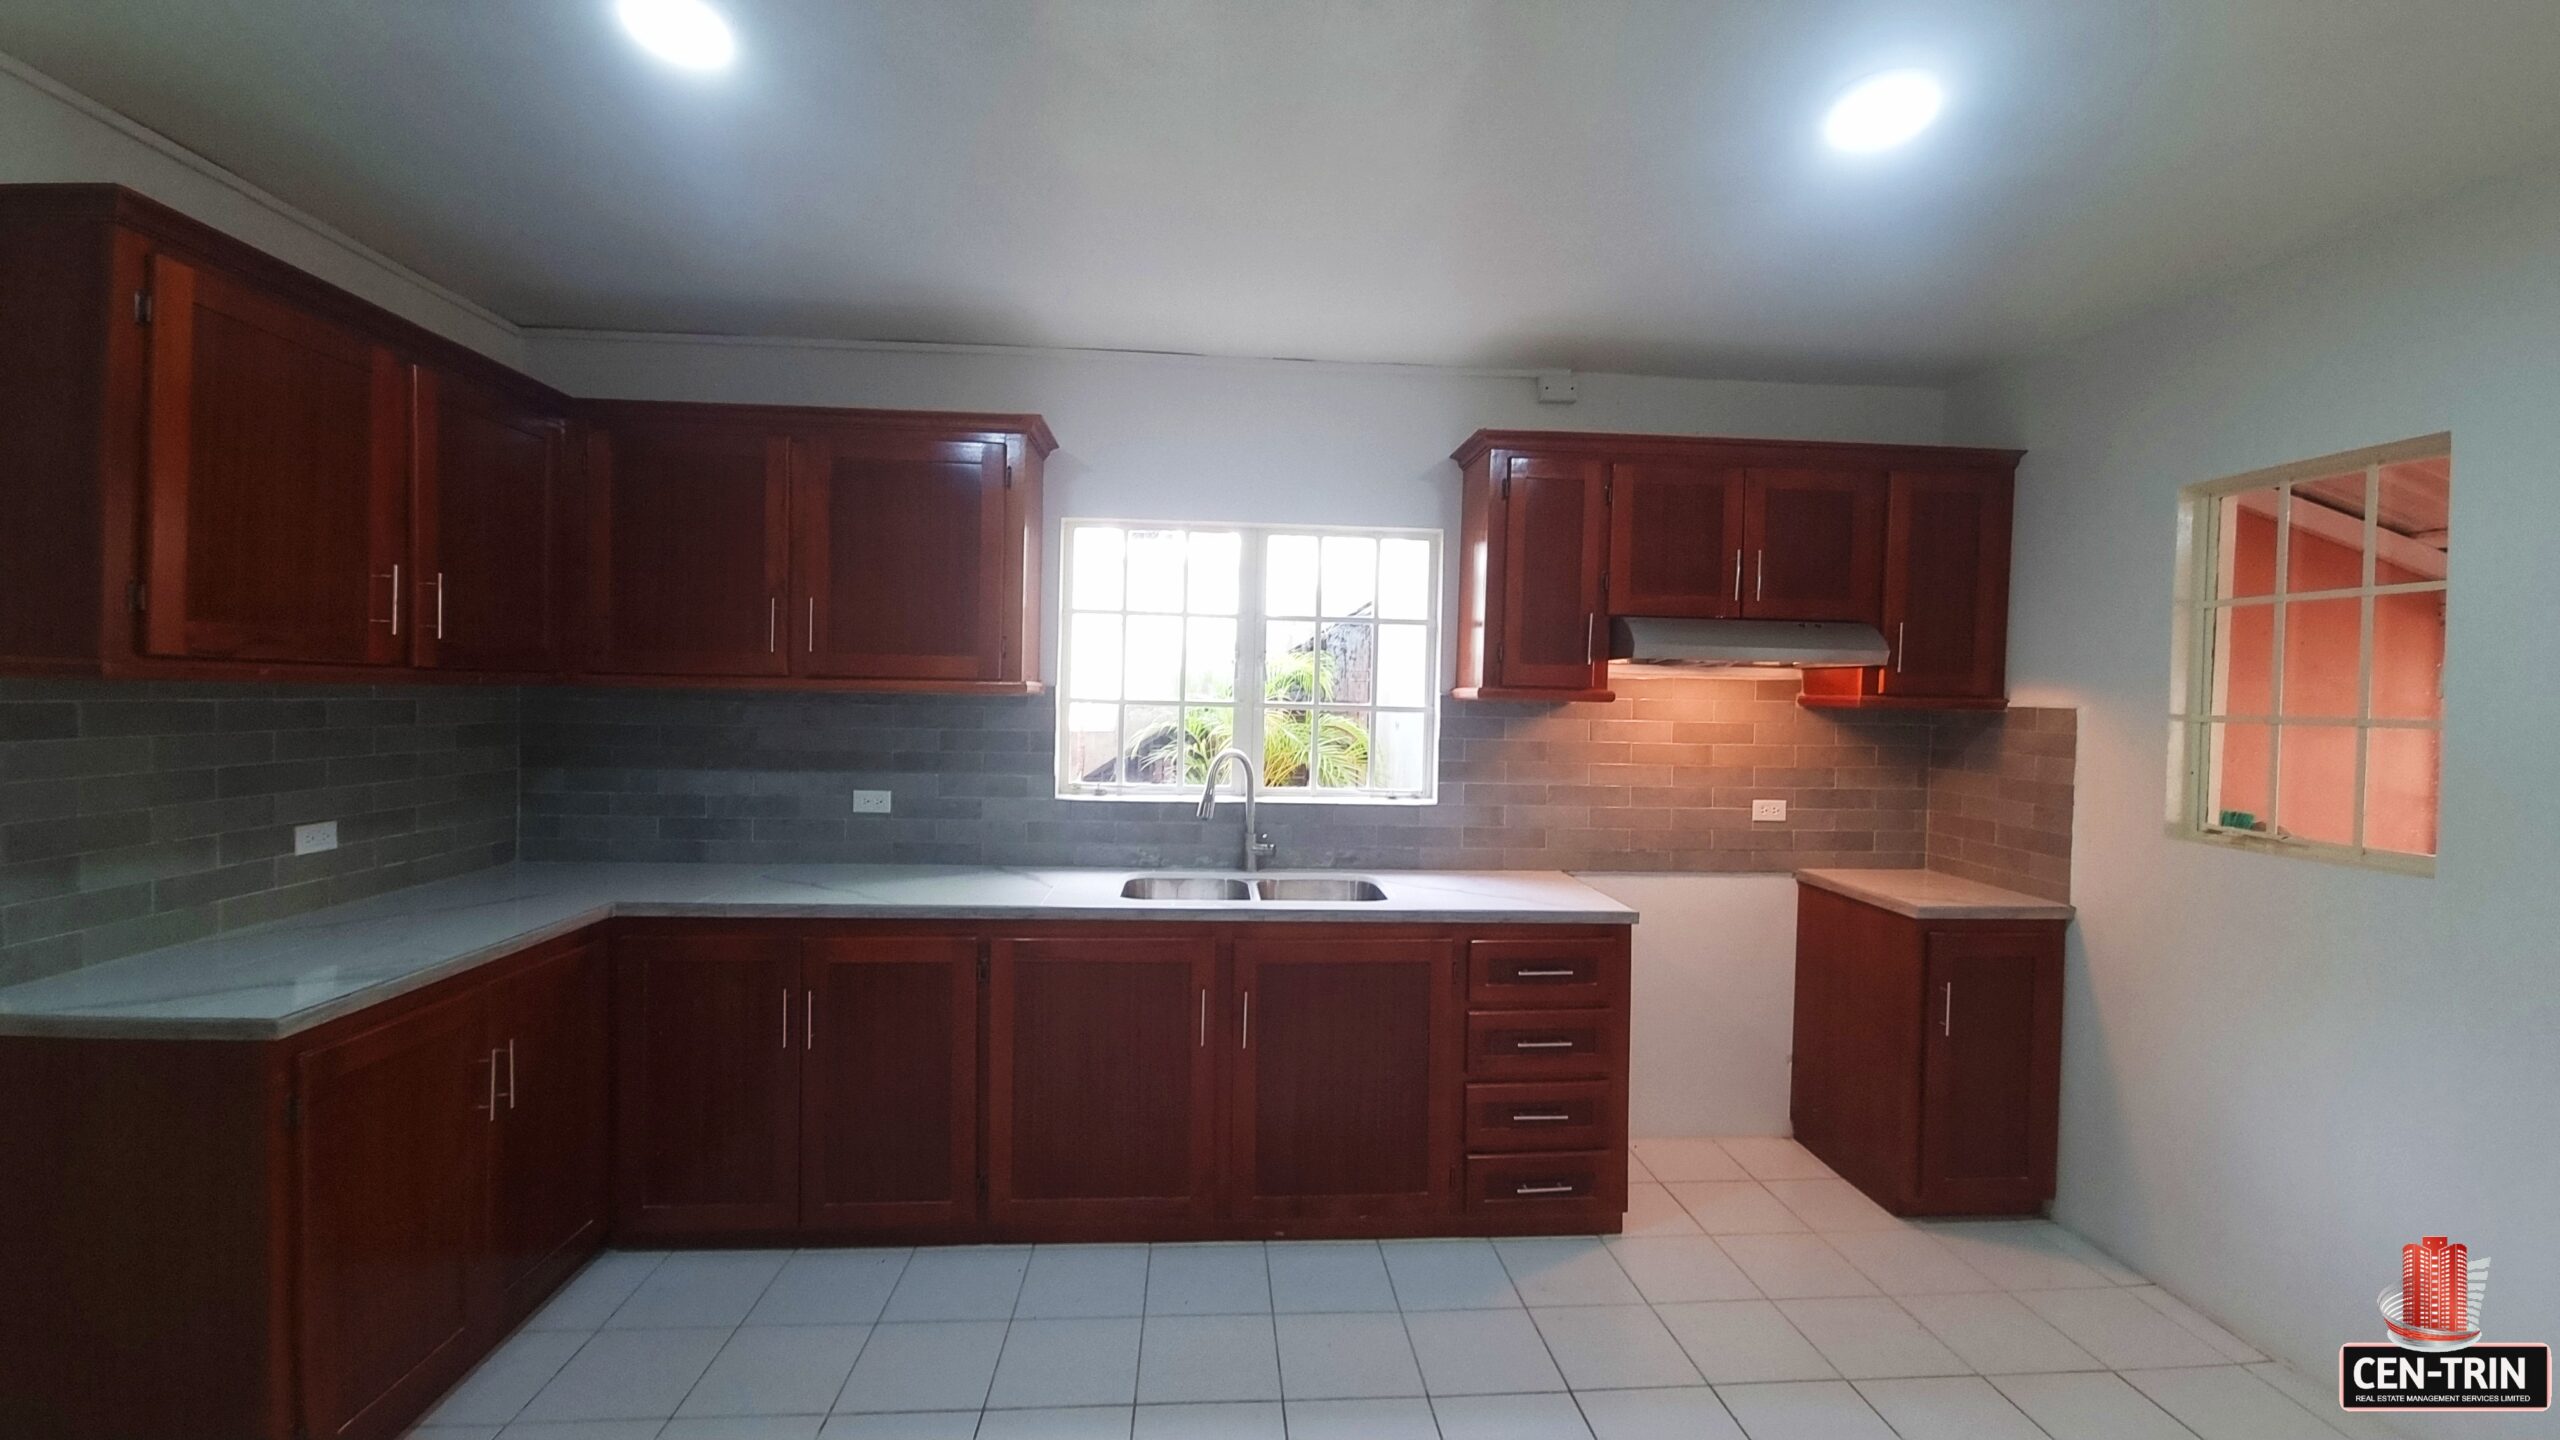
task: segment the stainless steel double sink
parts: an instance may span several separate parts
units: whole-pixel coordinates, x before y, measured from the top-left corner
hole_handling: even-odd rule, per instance
[[[1258,900],[1269,902],[1373,902],[1385,899],[1384,891],[1372,880],[1358,877],[1281,877],[1254,879],[1189,875],[1143,875],[1130,878],[1121,889],[1122,898],[1146,900],[1174,900],[1242,903]]]

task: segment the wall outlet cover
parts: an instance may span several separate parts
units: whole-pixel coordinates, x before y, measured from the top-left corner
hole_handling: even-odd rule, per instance
[[[339,843],[337,821],[325,821],[299,825],[294,828],[294,854],[298,856],[335,850]]]
[[[1782,799],[1753,800],[1751,809],[1753,822],[1783,822],[1787,819],[1788,802]]]
[[[887,814],[892,812],[892,792],[883,790],[858,790],[853,793],[853,812],[857,814]]]

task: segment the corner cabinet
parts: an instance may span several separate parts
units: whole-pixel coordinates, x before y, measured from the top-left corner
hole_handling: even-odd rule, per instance
[[[1554,701],[1610,699],[1607,622],[1613,616],[1849,622],[1878,626],[1893,651],[1887,666],[1805,671],[1805,705],[2000,706],[2004,699],[2010,477],[2015,451],[1560,432],[1482,431],[1456,452],[1463,482],[1457,697]]]
[[[2054,1192],[2059,1102],[2063,920],[1916,919],[1800,883],[1791,1115],[1796,1139],[1893,1214],[2038,1214]]]

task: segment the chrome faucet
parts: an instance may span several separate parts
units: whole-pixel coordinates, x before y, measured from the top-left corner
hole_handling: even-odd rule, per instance
[[[1228,761],[1235,761],[1244,783],[1242,869],[1249,873],[1257,871],[1260,859],[1273,853],[1276,847],[1259,834],[1256,822],[1258,781],[1253,760],[1242,750],[1231,747],[1219,751],[1208,763],[1205,782],[1196,817],[1205,821],[1215,818],[1218,800],[1217,786],[1223,769]]]

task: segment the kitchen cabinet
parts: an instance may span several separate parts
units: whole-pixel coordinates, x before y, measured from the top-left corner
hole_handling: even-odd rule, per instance
[[[586,481],[590,506],[587,562],[591,669],[606,674],[721,677],[786,676],[782,607],[787,581],[789,439],[757,424],[686,410],[635,413],[616,407],[601,414],[589,436]]]
[[[1143,1239],[1212,1217],[1217,1197],[1217,1062],[1229,1018],[1212,1014],[1219,950],[1207,937],[999,938],[992,943],[988,987],[987,1216],[995,1225],[1112,1226],[1111,1234]],[[1214,1022],[1222,1043],[1210,1044]]]
[[[792,486],[795,586],[802,601],[794,668],[806,675],[853,679],[993,681],[1019,677],[1025,534],[1011,510],[1015,442],[1002,435],[966,437],[866,431],[849,425],[796,443]]]
[[[959,1229],[976,1219],[979,943],[964,934],[811,938],[802,944],[803,1032],[800,1225],[805,1232],[876,1236]]]
[[[1592,700],[1609,698],[1605,624],[1611,616],[1867,623],[1883,628],[1899,666],[1806,670],[1803,703],[1812,706],[1998,706],[2002,702],[2008,557],[2008,486],[2016,452],[1927,447],[1568,432],[1480,431],[1454,454],[1463,472],[1456,692],[1460,699]]]
[[[560,563],[567,423],[549,408],[427,365],[413,370],[414,463],[410,479],[411,586],[408,613],[415,666],[440,670],[546,672],[562,668]]]
[[[296,1259],[301,1414],[308,1434],[328,1437],[396,1434],[419,1409],[469,1367],[473,1334],[478,1235],[489,1135],[503,1116],[498,1065],[486,1047],[478,998],[466,995],[417,1011],[300,1055],[296,1063]]]
[[[1627,1049],[1631,1009],[1624,937],[1525,931],[1467,941],[1464,1047],[1464,1208],[1496,1229],[1532,1224],[1614,1230],[1626,1204]]]
[[[489,1123],[488,1200],[479,1307],[486,1325],[503,1328],[520,1319],[602,1245],[607,1220],[608,1144],[610,1135],[609,966],[606,948],[600,941],[586,941],[529,963],[487,986],[483,1045],[495,1071],[497,1098]]]
[[[1918,920],[1809,885],[1800,885],[1791,1111],[1796,1138],[1837,1172],[1895,1214],[2034,1214],[2054,1191],[2061,1033],[2062,920]]]
[[[1600,460],[1487,451],[1470,469],[1464,508],[1467,601],[1462,615],[1458,685],[1461,696],[1606,699],[1606,464]]]
[[[798,1225],[801,1079],[807,1017],[798,944],[786,934],[742,928],[625,935],[614,940],[616,1228],[622,1236],[787,1233]]]
[[[144,517],[143,640],[149,653],[171,657],[390,664],[403,661],[417,617],[404,586],[408,403],[406,370],[387,347],[218,270],[162,250],[149,260]]]
[[[1231,1065],[1228,1171],[1235,1213],[1278,1220],[1431,1214],[1449,1209],[1458,1149],[1458,973],[1453,942],[1437,939],[1312,942],[1302,939],[1239,941],[1235,947],[1231,1001],[1237,1020]]]

